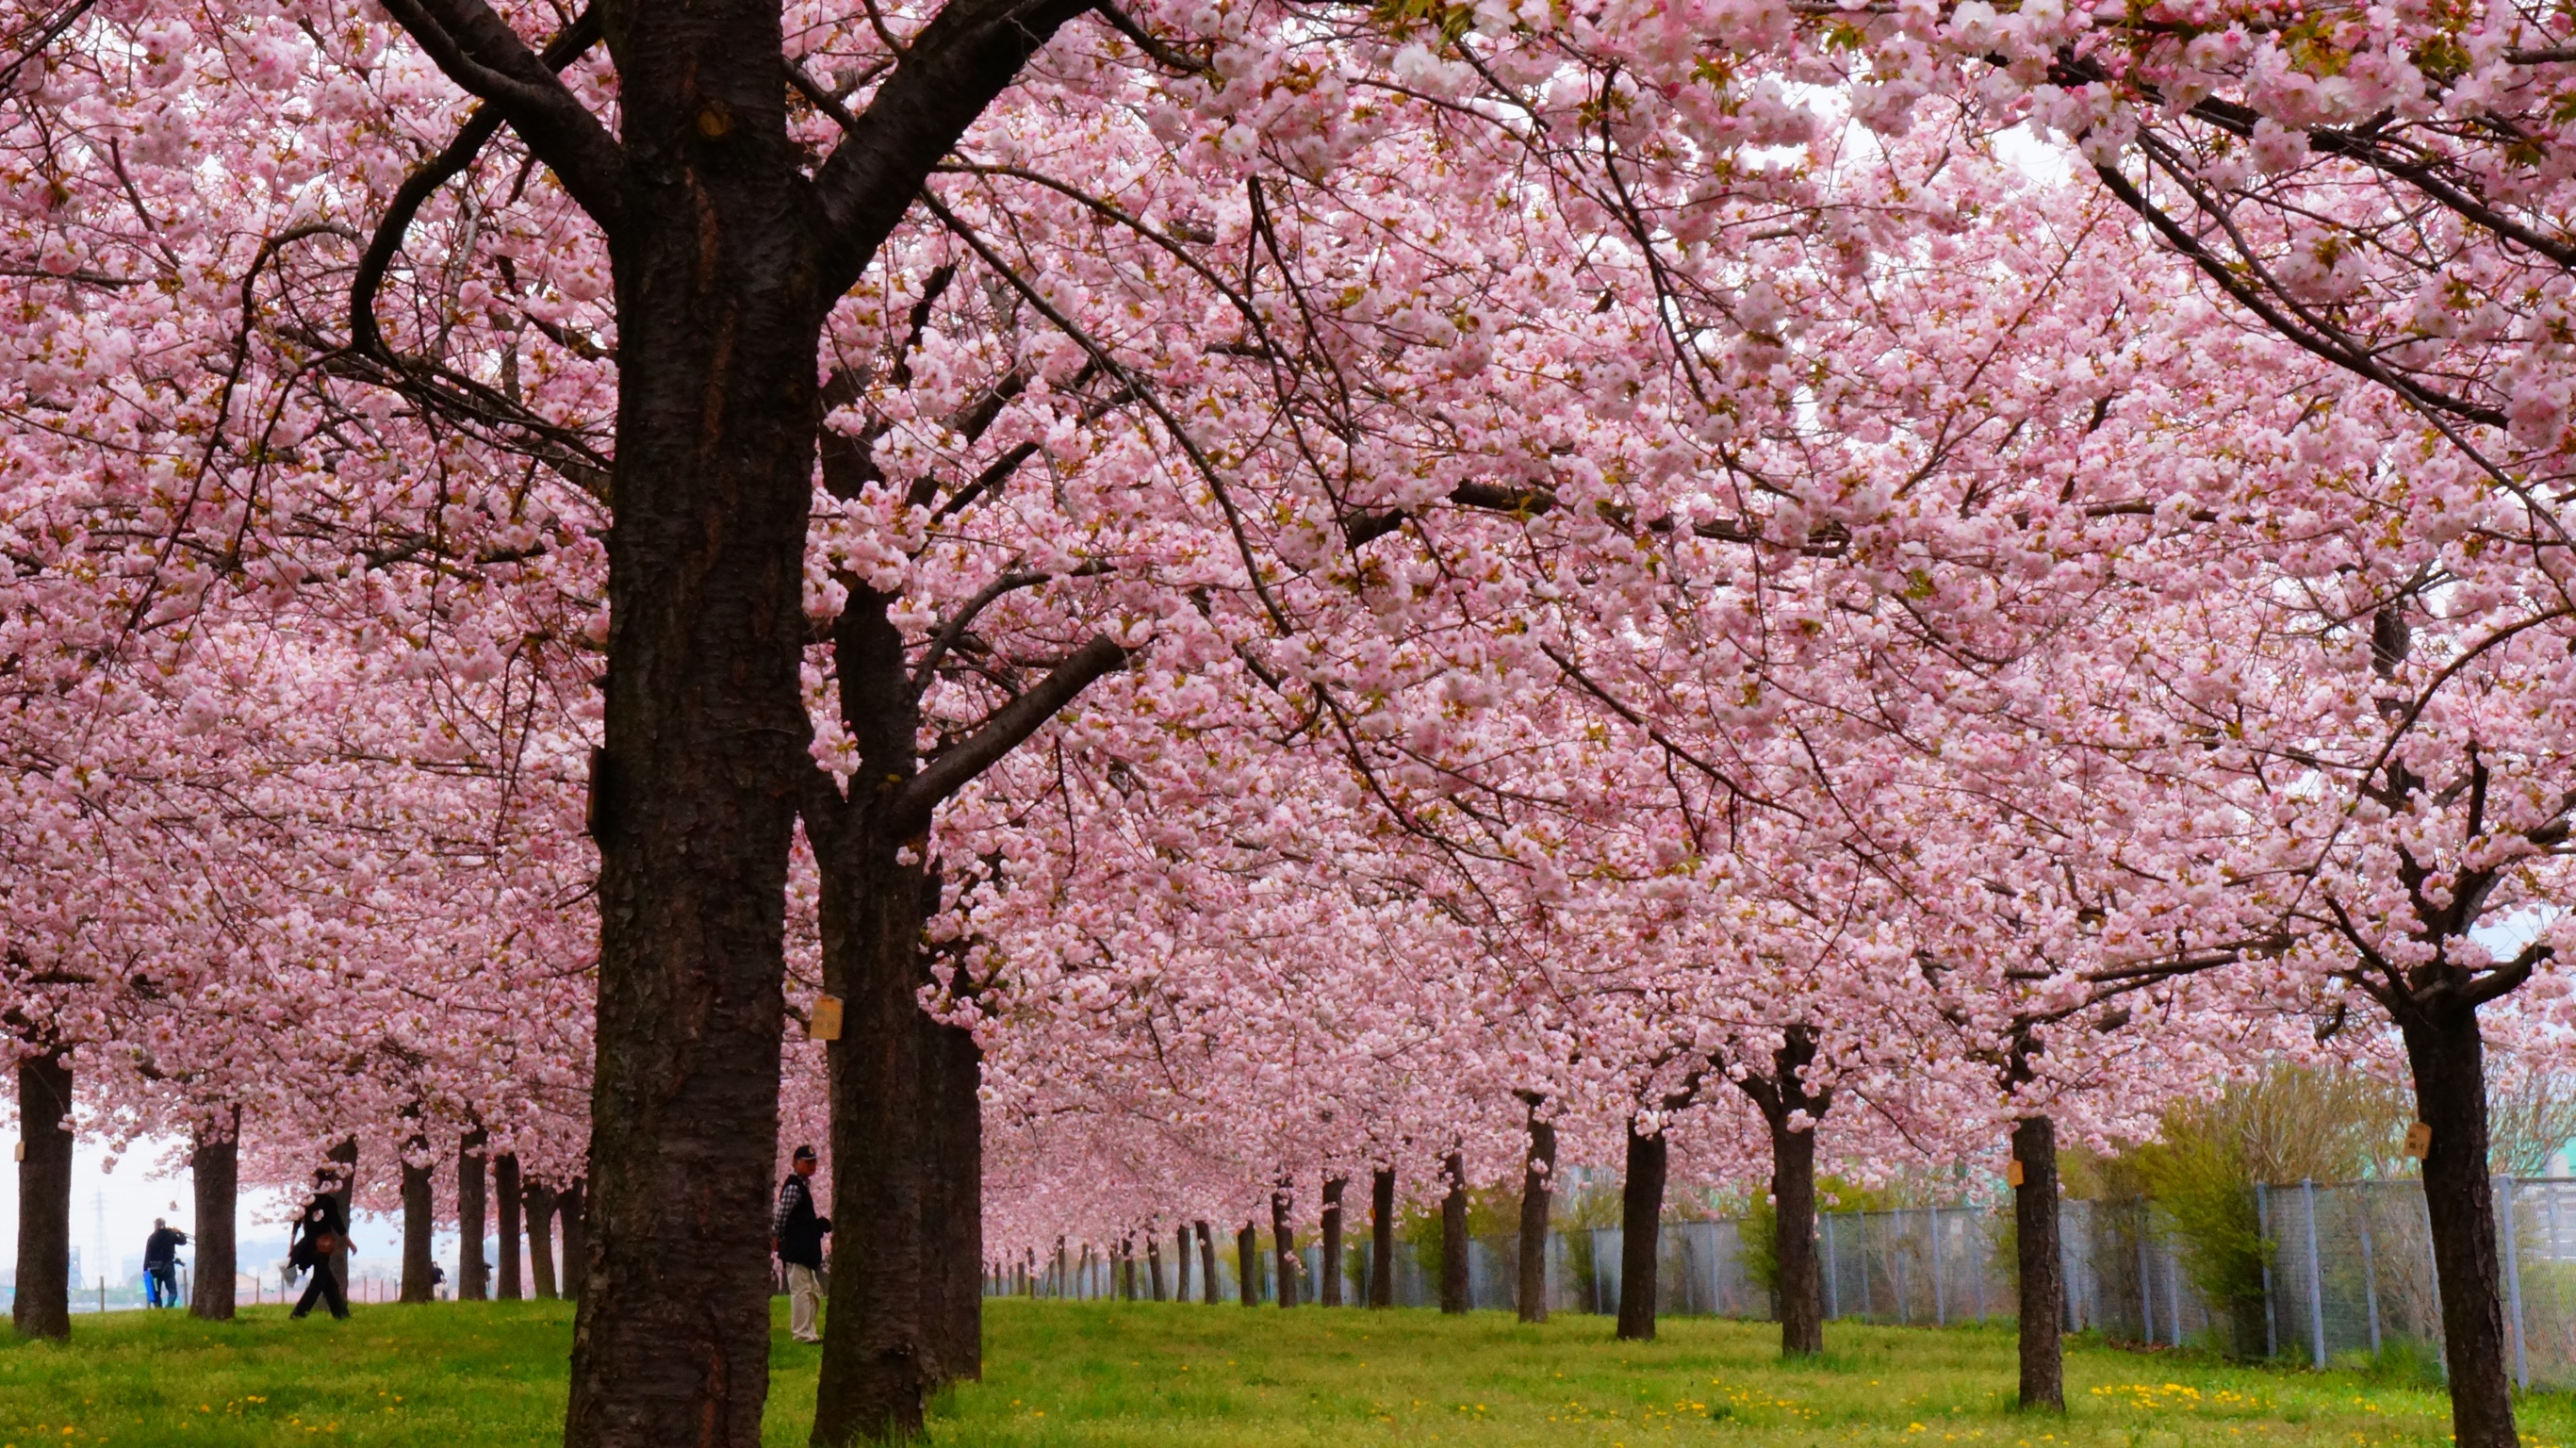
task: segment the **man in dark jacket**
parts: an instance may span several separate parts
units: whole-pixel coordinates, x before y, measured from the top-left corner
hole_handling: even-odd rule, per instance
[[[177,1306],[176,1249],[190,1242],[187,1233],[169,1227],[164,1219],[156,1217],[153,1232],[148,1236],[143,1262],[148,1307]]]
[[[801,1342],[820,1343],[815,1320],[821,1304],[822,1237],[833,1229],[829,1218],[816,1214],[809,1182],[818,1162],[811,1145],[799,1145],[791,1158],[792,1171],[781,1187],[772,1222],[772,1249],[784,1266],[791,1300],[791,1334]]]
[[[337,1182],[327,1168],[315,1173],[316,1190],[300,1212],[290,1243],[290,1263],[310,1271],[311,1278],[290,1317],[300,1319],[308,1315],[318,1300],[326,1304],[336,1320],[350,1317],[335,1258],[347,1234],[347,1220],[334,1190]]]

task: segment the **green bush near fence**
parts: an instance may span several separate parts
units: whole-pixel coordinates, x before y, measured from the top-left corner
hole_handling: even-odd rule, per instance
[[[2396,1361],[2329,1373],[2270,1371],[2185,1352],[2131,1353],[2079,1340],[2069,1345],[2067,1417],[2029,1417],[2011,1408],[2015,1339],[2007,1328],[1912,1329],[1832,1323],[1822,1360],[1783,1366],[1770,1324],[1668,1319],[1655,1343],[1616,1344],[1604,1318],[1572,1315],[1532,1328],[1507,1315],[1007,1300],[989,1304],[986,1380],[947,1391],[933,1408],[931,1444],[968,1448],[1349,1448],[1439,1443],[1444,1448],[1803,1448],[1824,1444],[1980,1444],[2000,1448],[2170,1448],[2221,1442],[2277,1448],[2367,1448],[2448,1442],[2447,1402]],[[0,1448],[58,1444],[269,1448],[325,1442],[377,1448],[472,1448],[559,1443],[571,1312],[560,1302],[362,1308],[350,1323],[290,1322],[272,1306],[225,1326],[139,1311],[79,1321],[72,1344],[0,1344]],[[782,1306],[772,1347],[769,1445],[804,1443],[815,1381],[817,1351],[786,1339]],[[2576,1413],[2563,1398],[2530,1397],[2522,1405],[2527,1443],[2576,1443]]]

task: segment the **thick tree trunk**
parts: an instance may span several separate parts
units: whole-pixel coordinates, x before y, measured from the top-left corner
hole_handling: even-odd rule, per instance
[[[1445,1314],[1462,1314],[1472,1309],[1469,1251],[1468,1203],[1462,1154],[1453,1150],[1443,1161],[1443,1174],[1447,1185],[1442,1204],[1442,1232],[1440,1310]]]
[[[1210,1225],[1204,1219],[1194,1223],[1194,1230],[1200,1261],[1202,1280],[1202,1300],[1205,1305],[1216,1305],[1220,1300],[1220,1287],[1217,1254]]]
[[[2059,1183],[2053,1119],[2041,1114],[2020,1119],[2012,1135],[2012,1158],[2020,1167],[2022,1179],[2014,1191],[2019,1279],[2019,1406],[2063,1412],[2063,1293],[2058,1216]]]
[[[524,1187],[525,1225],[535,1297],[542,1299],[556,1299],[561,1295],[556,1272],[553,1233],[555,1197],[553,1190],[531,1181]]]
[[[1785,1027],[1767,1073],[1746,1073],[1735,1077],[1737,1086],[1758,1107],[1768,1127],[1773,1161],[1772,1194],[1775,1210],[1776,1287],[1784,1359],[1821,1353],[1824,1315],[1823,1286],[1815,1234],[1814,1129],[1831,1108],[1831,1090],[1809,1090],[1805,1073],[1813,1066],[1819,1044],[1818,1032],[1806,1025]]]
[[[1146,1242],[1146,1249],[1151,1300],[1160,1303],[1167,1301],[1167,1287],[1163,1257],[1160,1250],[1158,1234],[1149,1233]]]
[[[1368,1285],[1368,1306],[1372,1308],[1391,1308],[1394,1300],[1393,1286],[1396,1173],[1392,1167],[1379,1167],[1372,1174],[1371,1264]]]
[[[1527,1119],[1528,1147],[1519,1220],[1516,1307],[1520,1322],[1539,1323],[1547,1321],[1547,1248],[1550,1220],[1553,1170],[1557,1151],[1555,1126],[1538,1114],[1538,1103],[1532,1102]]]
[[[790,137],[782,9],[767,0],[668,0],[601,7],[600,33],[615,69],[615,141],[478,7],[397,6],[445,70],[495,105],[607,234],[619,338],[604,734],[592,781],[601,924],[591,1138],[598,1253],[576,1317],[565,1448],[660,1447],[682,1432],[694,1448],[756,1448],[767,1390],[770,1325],[767,1217],[775,1158],[783,991],[783,899],[794,810],[813,773],[799,679],[807,628],[801,595],[820,406],[817,365],[823,320],[917,198],[923,179],[1059,26],[1090,7],[1075,0],[950,3],[909,44],[836,154],[809,175],[807,146]],[[959,1369],[944,1295],[978,1283],[981,1258],[908,1264],[900,1303],[866,1291],[850,1314],[839,1285],[874,1268],[836,1273],[832,1327],[848,1346],[827,1352],[814,1432],[819,1443],[916,1428],[922,1385]],[[915,1158],[892,1168],[916,1197],[938,1172]],[[835,1192],[844,1214],[878,1222],[882,1201]]]
[[[433,1168],[425,1162],[415,1163],[412,1155],[426,1152],[427,1143],[415,1137],[406,1147],[401,1163],[400,1183],[403,1243],[399,1301],[410,1304],[435,1301],[433,1285],[435,1208],[433,1186]]]
[[[589,1226],[589,1203],[586,1179],[576,1178],[559,1193],[556,1200],[556,1214],[562,1251],[559,1284],[562,1295],[578,1305],[588,1298],[590,1285]]]
[[[517,1301],[526,1297],[522,1273],[522,1182],[518,1158],[513,1153],[500,1156],[494,1163],[492,1190],[497,1211],[495,1236],[498,1255],[497,1295],[500,1300]]]
[[[923,1017],[931,1036],[929,1056],[933,1072],[927,1096],[934,1123],[934,1196],[927,1211],[937,1279],[929,1341],[945,1381],[979,1381],[982,1368],[982,1298],[977,1268],[983,1257],[981,1151],[981,1052],[970,1030],[939,1024]]]
[[[1784,1121],[1770,1125],[1773,1172],[1771,1184],[1775,1210],[1775,1243],[1783,1357],[1811,1356],[1823,1350],[1823,1292],[1816,1234],[1815,1129],[1794,1130]]]
[[[354,1196],[361,1148],[355,1135],[350,1135],[330,1149],[325,1156],[339,1168],[339,1184],[333,1195],[340,1205],[342,1222],[354,1225]],[[345,1296],[350,1282],[349,1263],[352,1251],[349,1234],[343,1233],[337,1251],[333,1254],[330,1265]]]
[[[1176,1228],[1175,1254],[1176,1288],[1173,1301],[1185,1303],[1191,1299],[1193,1254],[1190,1229],[1186,1224]]]
[[[230,1321],[235,1315],[238,1262],[237,1221],[240,1108],[230,1108],[230,1128],[220,1134],[200,1124],[192,1140],[191,1165],[194,1218],[192,1237],[195,1259],[190,1308],[191,1316],[210,1321]]]
[[[814,191],[788,141],[780,7],[760,0],[686,0],[605,11],[623,145],[609,245],[619,337],[604,733],[592,783],[601,927],[588,1199],[579,1216],[596,1219],[597,1272],[587,1272],[569,1213],[564,1284],[577,1300],[565,1448],[665,1448],[680,1434],[695,1448],[758,1448],[771,1335],[768,1229],[776,1155],[782,1029],[784,896],[796,806],[810,764],[800,674],[807,628],[801,593],[819,414],[816,355],[830,298]]]
[[[2488,1173],[2489,1143],[2482,1037],[2473,1007],[2446,1006],[2403,1013],[2400,1019],[2421,1119],[2433,1133],[2421,1174],[2443,1316],[2445,1361],[2449,1371],[2454,1441],[2461,1448],[2513,1448],[2518,1442],[2510,1375],[2510,1347],[2504,1323],[2493,1189]]]
[[[22,1157],[18,1164],[19,1210],[12,1325],[19,1336],[67,1340],[69,1333],[69,1292],[70,1216],[74,1147],[72,1112],[74,1077],[69,1050],[58,1049],[21,1057],[16,1071]]]
[[[485,1301],[490,1297],[490,1272],[485,1252],[488,1209],[486,1147],[489,1134],[479,1125],[462,1136],[456,1164],[460,1264],[456,1289],[457,1301]]]
[[[1663,1134],[1642,1135],[1632,1120],[1627,1134],[1622,1202],[1622,1255],[1616,1338],[1623,1340],[1652,1340],[1656,1331],[1660,1218],[1667,1182],[1669,1141]]]
[[[1257,1234],[1255,1224],[1248,1219],[1237,1233],[1239,1296],[1241,1305],[1248,1307],[1258,1306],[1262,1296]]]
[[[813,1442],[834,1446],[859,1438],[919,1434],[923,1403],[939,1383],[980,1372],[980,1057],[969,1032],[939,1023],[921,1008],[918,992],[932,981],[921,937],[938,899],[939,881],[916,847],[878,835],[862,812],[808,808],[808,830],[823,878],[820,904],[824,989],[844,1001],[844,1033],[827,1047],[832,1143],[833,1208],[836,1221],[866,1225],[868,1250],[834,1255]],[[862,690],[844,709],[863,703],[866,681],[884,670],[863,648],[900,660],[901,641],[884,622],[881,607],[864,631],[846,615],[838,638],[844,691]]]
[[[1289,1187],[1284,1183],[1275,1189],[1271,1199],[1272,1224],[1278,1305],[1284,1309],[1297,1306],[1300,1299],[1300,1280],[1302,1264],[1297,1255],[1291,1218],[1292,1202]]]
[[[1321,1270],[1319,1286],[1319,1305],[1326,1307],[1344,1306],[1344,1231],[1343,1200],[1347,1182],[1345,1178],[1334,1175],[1323,1182],[1321,1217]]]

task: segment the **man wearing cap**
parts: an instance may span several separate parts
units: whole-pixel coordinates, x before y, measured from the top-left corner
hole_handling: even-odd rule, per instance
[[[820,1343],[816,1320],[821,1303],[822,1237],[833,1229],[829,1218],[816,1214],[809,1182],[818,1162],[811,1145],[799,1145],[791,1158],[792,1170],[781,1187],[772,1222],[772,1249],[784,1266],[791,1302],[791,1333],[799,1342]]]

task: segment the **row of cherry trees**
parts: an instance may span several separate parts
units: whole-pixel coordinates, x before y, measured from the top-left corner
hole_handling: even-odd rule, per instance
[[[67,1228],[68,1129],[189,1137],[208,1204],[338,1155],[425,1254],[433,1217],[483,1218],[483,1161],[575,1196],[583,1293],[568,1442],[756,1441],[767,1372],[766,1200],[784,1136],[829,1140],[834,1205],[873,1245],[834,1274],[816,1441],[908,1431],[935,1383],[979,1371],[982,1274],[1070,1239],[1213,1248],[1207,1228],[1339,1231],[1356,1214],[1510,1177],[1541,1230],[1556,1169],[1611,1167],[1629,1187],[1623,1334],[1652,1332],[1652,1226],[1669,1182],[1765,1185],[1780,1207],[1784,1350],[1817,1350],[1816,1172],[2018,1163],[2026,1402],[2055,1403],[2054,1141],[2138,1132],[2165,1097],[2266,1053],[2351,1052],[2416,1084],[2461,1442],[2511,1443],[2485,1154],[2484,1051],[2547,1050],[2562,1028],[2576,624],[2566,520],[2565,21],[2535,12],[1945,5],[1260,6],[664,4],[634,15],[448,0],[176,7],[77,0],[13,17],[0,64],[5,501],[6,1009],[26,1141],[20,1325],[42,1330]],[[2056,181],[1996,155],[2007,126],[2056,135],[2091,173]],[[804,1040],[827,995],[838,1041]]]

